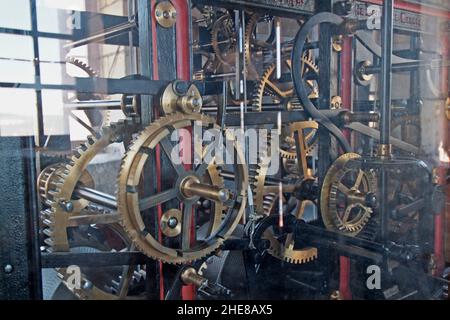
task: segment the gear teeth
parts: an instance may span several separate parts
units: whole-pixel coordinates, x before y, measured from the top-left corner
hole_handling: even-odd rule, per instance
[[[50,219],[45,219],[41,222],[43,222],[43,224],[49,227],[54,227],[54,222]]]
[[[45,240],[44,238],[44,243],[51,247],[55,246],[54,245],[54,242],[52,238],[46,238]]]
[[[51,237],[52,237],[53,233],[54,233],[52,229],[50,228],[47,228],[43,229],[43,232],[46,236]]]

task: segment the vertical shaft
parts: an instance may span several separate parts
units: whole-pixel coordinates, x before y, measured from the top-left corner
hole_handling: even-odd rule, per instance
[[[390,141],[391,104],[391,98],[392,62],[392,45],[393,41],[392,37],[393,25],[393,0],[385,0],[383,5],[382,26],[382,67],[380,79],[381,99],[381,120],[380,127],[381,131],[380,142],[381,145],[389,145]]]
[[[386,0],[383,5],[382,28],[382,67],[380,79],[381,95],[381,118],[380,129],[381,133],[380,140],[380,155],[384,158],[390,156],[390,133],[391,111],[391,87],[392,69],[391,71],[392,45],[393,17],[393,0]],[[388,179],[387,172],[384,167],[381,167],[380,178],[380,189],[381,195],[380,199],[381,215],[381,238],[383,242],[387,241],[389,212],[388,203]]]

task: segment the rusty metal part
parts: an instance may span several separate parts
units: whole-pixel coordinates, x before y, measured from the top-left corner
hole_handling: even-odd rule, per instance
[[[194,84],[190,85],[186,92],[181,93],[176,90],[175,86],[177,82],[175,82],[168,85],[164,90],[160,97],[160,104],[165,114],[168,115],[179,111],[183,112],[187,114],[200,112],[203,102],[201,95],[198,89]]]
[[[162,215],[160,223],[161,231],[164,235],[170,237],[174,237],[178,236],[181,232],[182,224],[181,226],[182,218],[182,213],[180,210],[176,209],[171,209],[167,211]]]
[[[203,241],[197,241],[191,238],[191,231],[193,226],[192,211],[200,198],[196,195],[193,199],[184,197],[182,187],[187,176],[195,176],[200,183],[212,185],[221,187],[215,158],[208,159],[208,163],[203,162],[195,171],[186,170],[171,157],[173,147],[170,141],[170,137],[174,131],[184,129],[192,129],[195,123],[201,123],[202,127],[220,131],[213,118],[200,114],[191,114],[175,113],[168,116],[161,118],[144,129],[136,138],[123,159],[118,182],[118,206],[122,219],[122,225],[138,250],[150,257],[167,263],[178,264],[187,263],[201,258],[213,252],[229,237],[241,219],[244,212],[248,182],[247,173],[244,158],[237,143],[234,149],[239,160],[234,166],[235,174],[235,188],[229,201],[223,203],[219,201],[213,201],[214,209],[209,216],[207,235]],[[182,225],[178,243],[168,244],[150,232],[142,218],[143,211],[172,200],[177,201],[183,206]],[[161,192],[143,196],[139,193],[143,168],[150,155],[158,144],[171,160],[178,179],[172,188]],[[195,145],[194,149],[197,154],[204,155],[208,154],[209,146]]]
[[[376,194],[377,186],[377,181],[373,172],[363,170],[351,160],[359,159],[361,156],[354,153],[346,153],[338,158],[329,169],[326,175],[322,186],[320,204],[322,219],[327,229],[333,230],[351,236],[355,236],[361,232],[372,216],[373,210],[366,202],[366,195],[371,194]]]
[[[156,20],[159,25],[164,28],[170,28],[174,26],[176,22],[177,13],[175,8],[170,1],[163,1],[158,3],[155,7],[155,14]]]

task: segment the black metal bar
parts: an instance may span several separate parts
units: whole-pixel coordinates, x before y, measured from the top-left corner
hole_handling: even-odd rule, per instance
[[[61,252],[57,252],[55,253],[42,253],[41,258],[42,264],[42,268],[51,268],[66,267],[70,265],[76,265],[82,267],[99,267],[110,266],[133,265],[144,264],[148,258],[140,252],[101,252],[83,253]]]
[[[195,0],[194,3],[210,5],[213,3],[216,6],[223,6],[227,8],[234,9],[245,9],[260,10],[263,12],[267,12],[268,8],[272,13],[282,14],[284,16],[291,16],[300,14],[305,15],[313,15],[315,7],[314,1],[303,1],[305,2],[296,1],[261,0],[217,0],[213,1],[209,0]]]
[[[449,62],[446,60],[440,60],[424,61],[416,60],[418,61],[392,64],[391,69],[392,72],[408,72],[413,71],[416,69],[436,69],[445,68],[449,66]],[[364,74],[378,74],[382,72],[383,66],[368,66],[366,67],[362,67]]]
[[[28,83],[20,83],[0,82],[0,87],[9,88],[45,90],[70,90],[82,93],[122,94],[124,93],[131,94],[155,95],[170,82],[168,81],[138,79],[120,79],[98,78],[75,78],[75,84],[63,84],[57,85],[36,83],[38,84]]]
[[[137,79],[119,79],[97,78],[76,78],[76,91],[84,93],[94,93],[115,94],[119,94],[123,93],[132,94],[155,95],[170,82],[166,81]]]
[[[154,80],[154,76],[153,55],[153,47],[158,40],[153,39],[152,18],[153,11],[152,2],[147,0],[137,0],[137,10],[139,29],[138,27],[139,37],[139,46],[140,50],[139,69],[140,74]],[[148,258],[145,262],[147,273],[146,281],[145,285],[146,293],[148,299],[159,299],[159,294],[160,272],[159,263]],[[144,189],[147,194],[156,194],[157,181],[155,156],[151,156],[145,168],[145,171],[149,178],[144,180]],[[155,118],[156,116],[151,97],[144,94],[141,98],[141,123],[145,126],[149,125]],[[149,216],[157,217],[157,211],[153,210],[150,212],[145,212],[144,219],[150,219]]]
[[[33,33],[33,31],[29,30],[23,30],[19,29],[11,28],[0,27],[0,33],[19,35],[29,36],[33,36],[34,33],[37,37],[48,38],[66,40],[73,40],[73,36],[68,34],[53,33],[47,32],[39,32]]]
[[[151,15],[152,9],[149,1],[145,0],[137,0],[137,10],[139,18],[138,21],[139,43],[140,52],[139,63],[139,73],[153,80],[153,67],[152,65],[153,57]],[[150,124],[153,116],[152,109],[151,98],[147,96],[143,96],[141,99],[141,121],[144,126]]]
[[[37,35],[38,30],[37,21],[36,0],[30,0],[30,6],[31,28],[33,42],[34,60],[35,83],[38,87],[41,83],[40,59],[39,56],[39,39]],[[39,147],[44,143],[43,139],[44,133],[42,97],[42,92],[40,89],[36,89],[36,111],[37,133],[36,141]]]

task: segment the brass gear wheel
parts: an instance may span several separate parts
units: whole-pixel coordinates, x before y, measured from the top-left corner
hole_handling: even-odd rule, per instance
[[[112,143],[121,141],[134,130],[135,125],[132,121],[124,120],[101,129],[97,136],[89,136],[86,142],[74,151],[69,163],[58,163],[45,168],[40,174],[37,182],[40,196],[44,206],[41,212],[41,218],[43,226],[43,234],[47,237],[43,240],[48,247],[47,252],[68,252],[72,250],[74,244],[70,242],[68,230],[79,226],[97,224],[120,231],[118,224],[119,219],[118,215],[111,212],[92,205],[88,200],[78,197],[74,193],[77,186],[81,186],[94,189],[94,182],[86,168],[94,157]],[[79,299],[117,299],[117,296],[109,294],[98,288],[82,275],[82,284],[80,288],[69,288]],[[67,275],[66,268],[58,268],[57,270],[64,282]]]
[[[264,199],[271,193],[266,191],[272,187],[267,185],[267,176],[270,164],[271,164],[271,156],[266,153],[262,153],[260,156],[257,167],[254,171],[251,181],[253,190],[255,209],[257,214],[261,215],[265,215],[265,207],[267,203],[271,203],[271,200]],[[294,131],[299,131],[303,132],[302,137],[298,137],[303,141],[299,142],[304,146],[303,157],[305,157],[311,153],[316,143],[314,138],[318,127],[318,123],[314,121],[301,121],[303,122],[293,123],[289,126],[290,134],[289,136],[294,140]],[[297,155],[295,149],[292,152],[292,149],[287,151],[280,148],[280,156],[285,159],[291,161],[294,168],[291,173],[298,175]],[[306,163],[306,159],[300,161]],[[294,142],[294,149],[295,147],[295,140]]]
[[[255,30],[257,27],[258,23],[265,20],[269,23],[270,17],[255,13],[256,14],[251,14],[246,26],[245,31],[244,47],[245,53],[245,63],[247,68],[248,76],[251,78],[256,78],[260,76],[258,70],[263,66],[264,62],[264,55],[262,51],[256,53],[260,56],[255,57],[254,50],[271,50],[273,47],[274,36],[273,36],[272,32],[266,40],[258,40],[253,37]]]
[[[360,158],[360,155],[353,153],[346,153],[338,158],[329,169],[325,177],[322,187],[320,205],[322,219],[327,229],[333,230],[350,236],[354,236],[358,235],[369,221],[374,211],[366,203],[365,196],[370,193],[375,195],[377,188],[377,181],[374,172],[362,170],[355,160]]]
[[[317,123],[312,121],[291,123],[290,128],[293,134],[293,139],[300,140],[294,144],[299,146],[300,153],[299,160],[301,168],[297,162],[297,167],[296,175],[289,175],[284,177],[282,187],[283,196],[288,195],[288,201],[294,200],[296,205],[293,214],[297,220],[302,218],[308,201],[298,201],[293,194],[296,189],[296,185],[293,181],[297,182],[299,180],[314,179],[309,168],[307,167],[306,158],[308,151],[308,136],[305,132],[306,129],[318,127]],[[279,183],[268,180],[268,171],[272,158],[267,154],[262,154],[253,179],[253,188],[255,209],[257,214],[263,216],[268,216],[280,213],[275,209],[279,203]],[[273,226],[264,232],[263,237],[271,242],[268,253],[275,257],[290,263],[298,264],[308,262],[314,260],[317,256],[317,248],[310,247],[300,248],[295,248],[292,234],[287,234],[285,240],[281,241],[276,237],[277,231]],[[283,204],[287,200],[283,198]]]
[[[263,234],[263,239],[269,240],[270,245],[268,249],[267,248],[268,253],[274,257],[292,264],[302,264],[310,262],[316,259],[318,255],[318,250],[314,247],[309,247],[295,248],[295,243],[293,237],[293,233],[288,233],[283,241],[277,238],[274,227],[265,230]],[[274,214],[275,216],[278,212],[276,205],[279,200],[278,195],[272,194],[266,198],[266,208],[271,210],[265,214],[269,215]],[[304,213],[307,204],[313,202],[305,201],[298,202],[293,214],[297,219],[301,219]]]
[[[177,134],[179,130],[192,129],[195,123],[219,133],[220,129],[212,118],[201,114],[190,114],[174,113],[156,121],[143,130],[137,137],[123,158],[118,184],[118,206],[121,217],[121,223],[137,248],[148,256],[166,263],[177,264],[188,263],[204,257],[216,250],[233,232],[244,213],[248,183],[247,170],[240,147],[236,144],[234,150],[238,159],[238,163],[233,165],[235,175],[232,192],[222,187],[219,175],[218,163],[215,156],[203,162],[194,170],[188,170],[172,156],[174,149],[169,137]],[[164,191],[143,195],[141,186],[143,169],[147,160],[154,152],[158,145],[171,162],[176,175],[165,175],[163,185],[170,185],[171,188]],[[182,207],[182,218],[180,235],[176,238],[172,237],[160,239],[157,233],[157,227],[160,223],[156,221],[143,221],[142,213],[160,205],[165,206],[164,210]],[[198,203],[202,196],[206,198],[209,196],[215,208],[202,226],[207,225],[206,234],[192,236],[193,226],[202,225],[192,213],[194,208]],[[207,155],[214,144],[206,146],[194,142],[196,155]],[[174,221],[173,226],[179,226],[178,221]],[[208,195],[199,191],[204,190]]]
[[[292,109],[295,104],[300,104],[295,94],[294,86],[292,81],[286,82],[281,82],[275,78],[276,64],[272,64],[267,67],[257,85],[253,97],[252,107],[256,111],[262,111],[263,104],[265,96],[273,97],[273,99],[280,102],[285,101],[286,107],[288,110]],[[305,53],[302,57],[302,75],[309,73],[319,74],[319,70],[310,53]],[[290,59],[284,59],[282,65],[282,69],[286,70],[291,73],[292,64]],[[311,89],[310,99],[318,95],[316,89],[310,80],[308,83]]]

